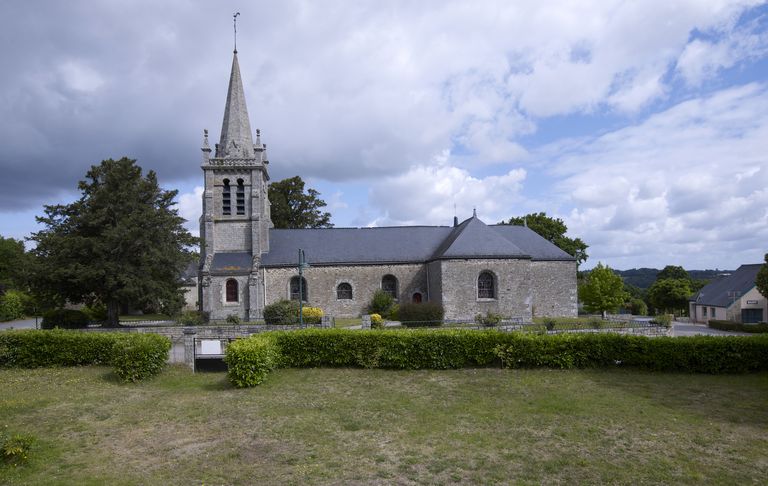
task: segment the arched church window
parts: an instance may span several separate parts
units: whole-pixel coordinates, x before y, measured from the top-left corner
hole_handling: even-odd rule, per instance
[[[229,179],[224,179],[223,182],[224,185],[222,191],[222,215],[231,215],[231,194],[230,183]]]
[[[479,274],[477,286],[478,298],[483,298],[492,299],[496,297],[495,288],[495,284],[494,277],[492,273],[488,271],[484,271]]]
[[[419,292],[415,292],[412,296],[412,303],[418,304],[422,303],[422,294]]]
[[[245,215],[245,196],[244,183],[243,179],[237,179],[236,200],[237,215]]]
[[[239,301],[238,283],[235,279],[230,279],[226,281],[226,302],[237,302]]]
[[[290,300],[299,300],[300,295],[302,301],[308,301],[308,291],[306,279],[302,277],[295,276],[290,279]]]
[[[393,299],[397,299],[398,291],[398,282],[396,277],[392,275],[385,275],[382,279],[381,286],[382,290],[390,295]]]
[[[341,283],[337,286],[337,299],[342,300],[351,300],[353,297],[353,293],[351,284],[345,282]]]

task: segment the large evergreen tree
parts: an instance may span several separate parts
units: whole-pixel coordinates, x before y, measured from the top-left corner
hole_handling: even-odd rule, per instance
[[[578,264],[585,262],[588,257],[586,251],[588,247],[580,238],[572,238],[565,236],[567,231],[567,227],[562,219],[549,217],[544,211],[537,213],[533,213],[520,217],[512,217],[507,222],[503,221],[499,224],[520,225],[518,226],[526,225],[532,230],[558,247],[575,258]]]
[[[184,220],[174,207],[177,191],[166,191],[159,187],[155,173],[151,170],[143,177],[141,168],[131,159],[123,158],[119,160],[105,160],[88,170],[85,180],[79,182],[80,198],[71,204],[44,206],[45,216],[36,219],[46,227],[31,237],[37,245],[33,252],[36,256],[33,284],[39,293],[59,301],[86,302],[99,301],[107,305],[109,325],[118,325],[119,304],[156,305],[167,311],[179,310],[184,297],[180,288],[180,273],[190,258],[189,247],[197,242],[183,226]]]
[[[309,187],[305,194],[305,182],[298,176],[271,183],[269,187],[268,195],[271,206],[271,218],[275,228],[321,228],[334,226],[330,221],[331,214],[320,210],[327,205],[319,196],[319,192]]]
[[[28,277],[28,255],[25,250],[23,241],[7,238],[0,236],[0,290],[7,289],[25,289]]]

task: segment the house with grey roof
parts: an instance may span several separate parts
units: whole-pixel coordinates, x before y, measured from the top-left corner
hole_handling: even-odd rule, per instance
[[[731,274],[717,279],[704,287],[691,298],[689,304],[690,315],[694,322],[701,322],[706,323],[710,320],[726,320],[744,323],[750,323],[765,322],[768,317],[768,301],[757,289],[755,285],[757,274],[763,264],[744,264]]]
[[[198,276],[198,306],[216,320],[234,315],[246,320],[260,319],[265,305],[284,299],[300,299],[334,317],[350,317],[362,314],[377,289],[390,293],[399,302],[436,302],[442,304],[448,319],[471,319],[478,313],[494,312],[506,317],[575,316],[577,312],[576,263],[574,258],[526,227],[506,225],[487,225],[474,214],[460,224],[455,218],[453,226],[421,226],[366,228],[276,229],[271,222],[268,194],[268,156],[259,131],[252,137],[237,55],[235,50],[219,143],[212,150],[205,130],[202,168],[204,175],[203,212],[200,220],[201,254]],[[298,276],[298,249],[303,250],[310,267]]]

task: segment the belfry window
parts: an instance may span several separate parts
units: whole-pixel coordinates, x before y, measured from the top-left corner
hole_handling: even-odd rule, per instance
[[[306,279],[302,277],[295,276],[290,279],[290,300],[299,300],[299,296],[301,296],[301,300],[305,302],[307,301],[308,292]]]
[[[230,279],[226,281],[226,302],[239,302],[238,289],[238,283],[235,279]]]
[[[353,296],[352,286],[348,283],[344,282],[345,283],[340,283],[337,287],[337,300],[352,300]]]
[[[382,290],[390,295],[393,299],[397,299],[398,293],[398,282],[396,277],[392,275],[385,275],[382,279],[381,286]]]
[[[478,298],[492,299],[496,297],[494,277],[492,273],[488,271],[484,271],[480,273],[478,278],[477,289],[477,294]]]
[[[222,191],[222,215],[231,215],[231,194],[230,183],[229,179],[224,179],[223,182],[224,185]]]
[[[237,179],[236,200],[237,215],[245,215],[245,195],[244,184],[243,179]]]

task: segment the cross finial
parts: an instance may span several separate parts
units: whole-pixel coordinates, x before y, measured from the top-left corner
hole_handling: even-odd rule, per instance
[[[237,18],[240,14],[240,12],[237,12],[233,14],[233,19],[234,39],[234,51],[232,51],[236,54],[237,53],[236,42],[236,37],[237,33],[236,26],[236,20]]]

